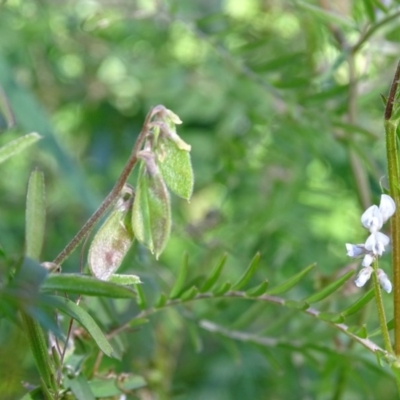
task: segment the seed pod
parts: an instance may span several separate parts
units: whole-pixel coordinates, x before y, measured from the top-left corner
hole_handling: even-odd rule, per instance
[[[151,251],[158,258],[165,246],[170,235],[171,225],[171,215],[169,194],[162,176],[155,161],[155,155],[149,151],[142,151],[139,156],[142,160],[139,172],[137,188],[134,202],[132,210],[132,227],[137,239]]]
[[[134,196],[132,189],[126,188],[123,194],[116,204],[114,209],[97,232],[90,246],[88,257],[88,262],[90,270],[95,277],[102,280],[108,280],[113,273],[119,268],[134,239],[134,235],[131,226],[131,208]]]

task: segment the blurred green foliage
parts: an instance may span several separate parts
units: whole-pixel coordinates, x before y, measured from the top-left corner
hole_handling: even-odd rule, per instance
[[[315,261],[318,267],[287,297],[302,299],[356,265],[346,259],[344,243],[361,241],[365,236],[358,219],[362,209],[378,200],[382,187],[386,187],[381,93],[386,95],[399,53],[399,5],[397,1],[360,0],[331,2],[306,0],[186,1],[173,0],[99,1],[79,0],[62,1],[5,0],[0,6],[0,84],[2,88],[0,145],[29,132],[37,132],[45,138],[32,148],[0,166],[0,243],[8,260],[18,259],[23,251],[25,194],[30,171],[36,167],[45,172],[47,200],[47,222],[43,261],[52,261],[106,196],[118,177],[151,106],[162,103],[182,118],[179,134],[190,146],[195,178],[194,194],[190,203],[173,197],[173,234],[158,262],[141,246],[134,244],[120,271],[140,275],[148,302],[156,300],[161,292],[168,293],[175,282],[184,253],[188,254],[188,281],[195,276],[209,273],[225,252],[229,257],[221,276],[234,283],[257,251],[262,255],[253,285],[267,278],[276,285]],[[116,337],[113,344],[125,353],[121,361],[102,358],[98,374],[131,372],[143,376],[148,385],[128,398],[153,399],[356,399],[396,398],[395,385],[387,368],[379,368],[373,356],[328,326],[309,317],[271,304],[227,299],[197,302],[159,312],[148,322]],[[4,399],[18,398],[24,391],[21,382],[39,383],[22,331],[1,320],[0,325],[0,391]],[[86,299],[82,302],[106,333],[125,323],[140,311],[132,300]],[[208,320],[229,329],[280,340],[273,346],[245,342],[210,332],[200,321]],[[350,282],[338,295],[318,305],[322,311],[339,311],[362,295]],[[373,305],[366,314],[349,321],[375,328],[377,322]],[[79,271],[78,251],[63,265],[63,272]],[[96,353],[80,367],[90,376]],[[82,355],[89,350],[80,347],[78,333],[75,344]],[[16,120],[10,117],[7,101]],[[385,297],[390,312],[390,296]]]

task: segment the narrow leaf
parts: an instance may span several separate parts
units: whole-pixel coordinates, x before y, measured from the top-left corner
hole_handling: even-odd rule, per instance
[[[137,297],[136,300],[139,307],[142,310],[146,309],[147,305],[147,302],[142,288],[141,284],[136,284],[135,287],[137,293]]]
[[[374,290],[373,288],[368,291],[359,299],[345,310],[340,313],[345,317],[352,315],[361,309],[367,304],[374,298]]]
[[[39,260],[44,240],[45,226],[45,197],[44,176],[42,172],[36,170],[31,173],[28,185],[26,208],[26,233],[25,254],[29,257],[35,260]]]
[[[341,323],[344,321],[344,317],[341,315],[337,313],[329,312],[320,312],[318,315],[318,319],[335,323]]]
[[[213,294],[216,296],[221,296],[223,295],[231,289],[232,285],[230,282],[225,282],[221,284],[213,291]]]
[[[194,286],[191,287],[191,288],[186,291],[180,296],[180,300],[184,301],[188,301],[194,298],[199,292],[198,288]]]
[[[160,308],[164,307],[168,299],[165,293],[161,293],[159,298],[155,303],[154,307],[156,308]]]
[[[92,337],[102,352],[107,356],[119,359],[120,358],[116,353],[107,339],[104,335],[102,331],[94,320],[89,314],[89,313],[69,299],[57,296],[49,296],[53,301],[57,303],[57,308],[62,312],[66,314],[75,319],[78,323],[82,325]]]
[[[188,256],[185,252],[179,273],[177,278],[171,291],[169,296],[172,300],[173,299],[177,298],[181,292],[183,290],[187,274],[188,268]]]
[[[36,142],[42,138],[38,133],[33,132],[12,141],[1,147],[0,148],[0,163],[4,162],[9,158],[19,153]]]
[[[77,294],[91,296],[98,296],[114,298],[132,298],[136,296],[136,294],[132,289],[105,281],[99,280],[93,277],[79,274],[68,274],[49,274],[41,287],[42,291],[56,291]]]
[[[354,271],[349,271],[338,279],[316,293],[304,299],[304,301],[305,301],[310,304],[318,302],[324,299],[334,292],[350,279],[354,274]]]
[[[115,283],[115,284],[128,286],[142,283],[140,279],[137,275],[125,274],[112,274],[109,279],[109,282]]]
[[[314,268],[316,264],[311,264],[305,268],[297,274],[293,276],[283,283],[274,287],[266,292],[266,294],[271,295],[276,295],[281,294],[286,292],[292,288],[299,282],[301,281],[304,276]]]
[[[94,237],[89,250],[88,259],[89,268],[94,276],[101,280],[108,280],[113,273],[118,269],[132,244],[134,239],[134,235],[130,225],[130,211],[133,199],[130,196],[127,200],[121,199]]]
[[[218,279],[226,262],[227,258],[227,254],[224,254],[218,263],[214,268],[200,289],[200,292],[206,292],[212,288],[214,286]]]
[[[286,307],[297,310],[301,310],[303,311],[309,308],[309,304],[304,301],[287,300],[286,299],[284,303],[285,307]]]
[[[154,154],[146,152],[144,157],[145,161],[141,165],[139,172],[137,188],[132,211],[132,227],[137,239],[151,251],[158,258],[165,247],[170,235],[171,225],[171,215],[169,194],[161,174],[154,160]]]
[[[232,286],[232,290],[238,290],[240,289],[248,283],[253,276],[259,264],[260,258],[260,253],[258,252],[253,258],[248,267],[244,273],[238,281]]]
[[[365,339],[368,337],[368,333],[365,325],[364,325],[358,329],[358,330],[354,333],[358,336]]]
[[[37,367],[44,384],[48,388],[52,388],[55,392],[57,385],[56,385],[54,368],[48,352],[47,342],[42,329],[38,323],[24,312],[21,313],[24,331],[26,333],[33,356]]]
[[[250,297],[257,297],[264,294],[267,291],[269,282],[267,281],[263,281],[263,282],[255,287],[250,289],[246,291],[246,294]]]
[[[170,190],[180,197],[189,200],[191,197],[193,191],[194,179],[189,151],[179,148],[176,143],[168,138],[160,138],[159,145],[157,148],[157,159],[160,170],[165,182]]]

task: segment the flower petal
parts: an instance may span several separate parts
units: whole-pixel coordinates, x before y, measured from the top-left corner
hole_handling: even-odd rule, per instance
[[[374,256],[369,253],[365,255],[363,260],[362,262],[362,266],[365,267],[369,267],[372,263],[374,260]]]
[[[390,241],[389,237],[384,234],[380,232],[373,232],[367,239],[365,243],[365,249],[375,255],[382,256],[382,255],[385,250],[385,246],[387,246],[388,245]]]
[[[361,287],[365,285],[365,284],[370,278],[373,271],[373,268],[371,267],[367,267],[361,269],[355,281],[355,285],[358,287]]]
[[[382,216],[383,222],[384,223],[393,215],[396,209],[396,206],[394,201],[389,195],[383,194],[382,193],[379,209]]]
[[[388,293],[390,293],[392,290],[392,284],[385,272],[381,269],[378,269],[377,275],[378,277],[379,282],[382,288]]]
[[[370,207],[362,214],[361,219],[362,225],[372,233],[378,231],[382,228],[383,222],[383,218],[380,209],[375,205],[374,205]]]
[[[367,253],[366,249],[364,244],[355,244],[357,245],[346,243],[347,254],[349,257],[356,258]]]

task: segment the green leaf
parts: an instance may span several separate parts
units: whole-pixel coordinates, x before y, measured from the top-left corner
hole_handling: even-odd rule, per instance
[[[224,254],[218,263],[214,268],[204,283],[200,288],[200,292],[203,293],[208,291],[214,286],[218,279],[226,262],[227,258],[227,254]]]
[[[306,298],[303,300],[310,304],[318,302],[324,299],[333,293],[345,283],[354,275],[354,271],[348,271],[348,272],[335,281],[330,284],[321,290]]]
[[[191,287],[191,288],[186,291],[180,296],[180,300],[184,301],[188,301],[194,298],[199,292],[198,288],[194,286]]]
[[[130,197],[126,200],[121,199],[94,237],[89,250],[88,259],[89,268],[94,276],[101,280],[108,280],[113,273],[118,269],[132,244],[134,239],[134,235],[130,225],[130,214],[132,202],[132,198]]]
[[[135,288],[137,293],[137,297],[136,300],[139,307],[142,310],[146,309],[147,305],[147,302],[141,284],[135,284]]]
[[[147,386],[146,381],[141,376],[135,375],[125,375],[120,378],[111,377],[113,378],[103,379],[97,378],[90,381],[89,384],[92,392],[96,398],[102,398],[116,396],[125,392],[131,391]]]
[[[160,308],[164,307],[168,299],[168,297],[164,294],[166,293],[161,293],[159,298],[155,303],[154,307],[156,308]]]
[[[309,308],[309,304],[304,301],[287,300],[286,299],[284,303],[285,307],[286,307],[297,310],[301,310],[303,311]]]
[[[42,138],[38,133],[33,132],[12,141],[5,145],[0,148],[0,163],[4,162],[9,158],[19,153],[36,142]]]
[[[363,326],[356,330],[355,333],[358,336],[364,339],[366,339],[368,337],[368,333],[365,325],[363,325]]]
[[[259,264],[260,258],[260,253],[258,252],[253,258],[245,272],[243,274],[237,282],[232,286],[232,290],[238,290],[240,289],[248,283],[253,276],[256,271]]]
[[[190,158],[190,154],[188,150],[179,148],[175,142],[166,137],[161,137],[156,152],[158,165],[164,180],[169,189],[177,195],[187,200],[191,198],[193,190],[194,180],[193,172]]]
[[[345,310],[341,312],[342,317],[347,317],[354,314],[355,313],[364,307],[367,303],[374,298],[374,290],[373,288],[368,291],[359,299]]]
[[[165,247],[170,235],[171,225],[171,215],[169,194],[161,174],[158,169],[154,161],[154,154],[146,152],[145,162],[141,163],[138,178],[138,183],[132,213],[132,224],[133,230],[138,240],[150,250],[155,255],[157,259]]]
[[[246,294],[250,297],[257,297],[262,295],[267,291],[269,283],[268,281],[263,281],[263,282],[255,287],[250,289],[246,291]]]
[[[292,288],[298,283],[301,281],[304,276],[314,268],[316,264],[311,264],[305,268],[297,274],[293,276],[283,283],[274,287],[266,292],[266,294],[271,295],[276,295],[281,294],[286,292]]]
[[[100,280],[90,276],[78,274],[66,274],[49,274],[40,288],[44,291],[56,291],[91,296],[98,296],[114,298],[132,298],[136,296],[136,294],[132,289],[109,282]]]
[[[232,285],[230,282],[223,282],[225,283],[221,283],[217,288],[213,290],[213,294],[216,296],[221,296],[223,295],[231,289]]]
[[[318,314],[318,319],[335,323],[341,323],[344,321],[344,317],[337,313],[329,312],[322,312]]]
[[[374,3],[370,0],[363,0],[364,6],[370,22],[374,23],[376,19]]]
[[[94,395],[89,384],[85,378],[81,373],[71,378],[65,375],[63,380],[65,388],[69,388],[74,395],[77,400],[96,400]]]
[[[45,227],[45,195],[44,176],[42,172],[36,170],[32,172],[29,181],[28,186],[26,208],[26,231],[25,253],[28,257],[39,261],[44,239]]]
[[[44,335],[43,331],[38,322],[37,322],[23,311],[21,313],[24,331],[27,336],[30,347],[37,367],[44,385],[49,389],[51,388],[55,393],[57,386],[55,378],[55,373],[54,366],[48,352],[47,340]]]
[[[115,284],[128,286],[142,283],[140,279],[137,275],[125,274],[112,274],[109,279],[109,282],[115,283]]]
[[[188,254],[186,253],[185,252],[179,273],[177,278],[172,289],[171,290],[169,297],[172,299],[178,298],[180,294],[184,287],[188,269]]]
[[[102,352],[106,355],[120,360],[120,356],[116,354],[116,353],[107,339],[104,335],[102,331],[94,320],[83,308],[77,305],[72,301],[66,298],[61,297],[57,296],[48,296],[56,303],[59,310],[64,313],[75,319],[78,323],[82,325],[92,337]]]

